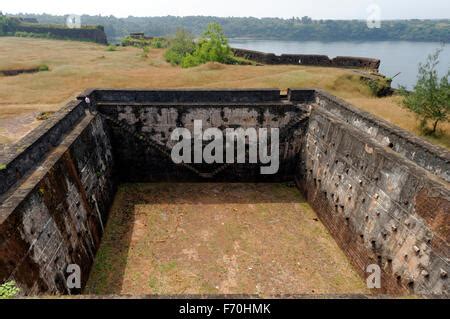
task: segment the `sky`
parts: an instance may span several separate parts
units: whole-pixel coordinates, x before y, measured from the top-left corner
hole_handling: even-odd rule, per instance
[[[230,16],[241,17],[245,16],[262,17],[280,17],[284,18],[309,16],[315,19],[366,19],[371,15],[380,13],[381,20],[398,19],[433,19],[450,18],[450,0],[220,0],[124,0],[118,1],[104,0],[1,0],[0,11],[11,14],[24,13],[45,13],[63,15],[68,14],[113,15],[117,17],[138,16],[160,16],[173,15],[178,16],[201,15],[226,17]],[[376,4],[380,10],[374,8],[371,4]]]

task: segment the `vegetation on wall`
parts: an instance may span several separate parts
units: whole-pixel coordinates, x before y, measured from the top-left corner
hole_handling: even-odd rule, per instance
[[[30,76],[18,76],[12,81],[0,80],[0,97],[4,106],[0,110],[0,117],[14,119],[13,124],[21,128],[16,130],[10,129],[0,130],[0,143],[9,143],[20,139],[24,131],[22,122],[14,122],[24,114],[24,108],[15,105],[25,105],[27,111],[34,112],[57,111],[67,97],[84,90],[88,87],[124,87],[128,88],[143,87],[151,88],[180,87],[188,87],[247,88],[251,87],[286,88],[316,87],[327,91],[365,110],[415,134],[420,134],[415,116],[407,109],[397,104],[401,96],[392,96],[381,98],[373,98],[366,84],[359,80],[361,74],[350,69],[312,67],[291,65],[277,65],[253,67],[244,67],[210,64],[195,68],[184,69],[172,67],[165,61],[164,50],[151,50],[148,58],[144,59],[135,57],[143,51],[130,48],[108,53],[106,47],[87,43],[74,43],[67,41],[33,40],[33,50],[24,50],[24,40],[17,38],[1,38],[2,51],[9,53],[0,58],[0,69],[7,69],[35,67],[43,63],[49,65],[52,73],[38,77],[39,87],[43,88],[36,91],[36,81],[30,81]],[[440,134],[436,136],[422,136],[429,141],[450,148],[450,122],[441,122],[439,126]],[[83,80],[67,81],[67,76]],[[17,65],[15,61],[27,61],[22,65]]]
[[[118,46],[114,45],[111,44],[107,46],[106,51],[112,52],[117,51],[117,47]]]
[[[75,38],[64,36],[58,36],[54,34],[48,33],[25,32],[26,31],[15,31],[17,32],[12,32],[5,35],[10,36],[12,36],[26,38],[35,38],[46,39],[63,40],[74,41],[89,42],[93,42],[94,40],[93,39],[85,38]]]
[[[124,46],[132,46],[141,48],[145,47],[158,48],[167,48],[168,44],[168,40],[164,38],[159,37],[149,38],[135,38],[130,36],[126,36],[121,40],[121,44]]]
[[[233,17],[226,18],[199,16],[178,17],[174,16],[156,17],[137,17],[117,18],[113,16],[93,16],[83,15],[81,19],[83,24],[92,25],[104,25],[106,34],[110,40],[124,37],[134,32],[143,32],[150,36],[167,36],[175,33],[178,28],[184,28],[196,36],[200,36],[208,24],[213,22],[221,24],[225,34],[229,37],[242,37],[266,39],[301,40],[320,40],[324,41],[349,40],[394,40],[417,41],[450,42],[450,19],[434,20],[400,20],[382,21],[381,28],[369,29],[365,20],[313,20],[309,17],[285,19],[277,18],[259,18],[245,17],[241,18]],[[21,17],[36,18],[40,23],[57,24],[64,24],[65,16],[25,14]]]
[[[0,286],[0,299],[8,299],[16,297],[19,294],[20,290],[16,285],[17,284],[13,281],[9,281],[1,285]]]
[[[401,88],[400,93],[405,97],[402,101],[402,105],[416,114],[420,121],[420,128],[423,134],[434,135],[437,133],[438,123],[449,122],[450,118],[450,86],[449,82],[450,72],[450,68],[445,76],[439,79],[436,68],[439,63],[439,56],[442,50],[442,48],[430,55],[425,63],[419,65],[419,71],[418,80],[412,92],[408,92],[405,88]],[[428,127],[431,122],[431,128]]]

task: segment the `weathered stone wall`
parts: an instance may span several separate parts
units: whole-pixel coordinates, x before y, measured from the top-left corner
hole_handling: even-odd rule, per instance
[[[332,108],[328,103],[323,103],[324,95],[319,92],[309,122],[306,145],[302,152],[302,159],[297,170],[296,181],[308,201],[362,276],[366,277],[366,267],[371,264],[378,264],[382,270],[382,292],[391,293],[399,293],[412,292],[420,294],[448,294],[449,251],[450,195],[449,185],[444,179],[432,174],[420,165],[403,156],[405,145],[415,145],[415,140],[410,141],[406,136],[397,136],[396,143],[404,147],[392,148],[385,144],[381,134],[398,130],[371,116],[366,119],[361,113],[358,122],[346,114],[338,113],[337,108],[342,107],[342,112],[352,106],[335,104]],[[372,131],[360,124],[365,121],[372,121]],[[427,155],[437,157],[446,151]],[[415,150],[420,157],[420,147],[416,145]],[[379,134],[374,133],[376,127]]]
[[[107,37],[102,27],[89,27],[75,28],[73,29],[62,26],[49,26],[34,24],[19,24],[14,27],[14,29],[8,31],[13,32],[24,32],[40,34],[46,35],[47,34],[57,38],[84,41],[89,41],[98,43],[103,44],[107,44]]]
[[[323,66],[353,68],[358,68],[378,70],[380,65],[380,60],[376,59],[361,57],[347,57],[339,56],[332,59],[325,55],[288,54],[283,54],[279,56],[272,53],[265,53],[257,51],[243,49],[233,48],[234,54],[239,57],[265,64],[289,64],[300,65]]]
[[[67,289],[66,283],[68,264],[76,264],[81,267],[82,285],[87,281],[90,268],[100,243],[110,204],[114,194],[113,162],[111,146],[105,132],[104,124],[101,118],[88,115],[75,125],[70,132],[62,137],[60,143],[46,154],[45,159],[29,174],[21,180],[19,186],[10,190],[1,198],[0,213],[0,282],[15,280],[23,293],[29,295],[63,293],[76,293],[81,291]]]
[[[97,101],[103,103],[114,102],[153,103],[188,103],[192,104],[207,103],[254,103],[280,101],[280,91],[275,89],[224,89],[216,90],[212,89],[208,90],[200,89],[178,89],[138,90],[126,89],[122,90],[112,89],[88,89],[77,97],[82,100],[88,95],[93,102]]]

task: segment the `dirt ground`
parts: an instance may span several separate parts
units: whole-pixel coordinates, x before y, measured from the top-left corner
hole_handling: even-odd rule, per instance
[[[90,294],[255,294],[263,295],[296,294],[368,293],[363,280],[357,275],[341,250],[296,189],[283,184],[192,184],[159,183],[121,185],[112,208],[109,221],[85,293]]]

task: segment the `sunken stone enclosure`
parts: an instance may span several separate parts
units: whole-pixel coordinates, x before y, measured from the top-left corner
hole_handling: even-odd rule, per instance
[[[448,295],[450,182],[450,153],[443,150],[321,91],[292,89],[284,96],[277,90],[116,90],[91,89],[80,95],[78,101],[72,101],[42,125],[16,144],[5,148],[0,157],[0,283],[14,279],[25,295],[81,293],[76,289],[69,289],[66,284],[68,264],[80,264],[84,287],[101,240],[109,209],[118,183],[129,182],[185,181],[274,182],[294,181],[361,276],[365,279],[367,265],[378,264],[382,271],[382,288],[376,292],[392,294]],[[169,156],[172,145],[170,134],[177,127],[191,128],[194,120],[203,120],[203,128],[280,128],[280,169],[276,175],[261,175],[257,164],[174,164]],[[89,97],[91,105],[85,104],[85,97]]]

